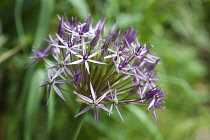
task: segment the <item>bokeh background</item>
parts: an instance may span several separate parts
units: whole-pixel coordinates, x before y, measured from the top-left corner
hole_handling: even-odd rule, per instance
[[[102,111],[99,113],[99,126],[97,127],[94,121],[93,112],[89,112],[79,135],[78,140],[171,140],[210,140],[210,134],[210,41],[210,0],[123,0],[20,0],[1,0],[0,3],[0,140],[61,140],[70,139],[69,134],[74,120],[74,116],[79,110],[80,104],[75,101],[75,97],[64,93],[64,97],[68,100],[64,102],[54,93],[51,97],[48,105],[46,108],[46,88],[37,88],[41,83],[45,73],[41,64],[25,69],[24,68],[32,61],[27,58],[33,55],[31,51],[31,47],[45,46],[46,44],[43,38],[48,38],[49,33],[54,36],[59,24],[57,14],[61,16],[65,13],[70,17],[75,16],[79,17],[81,22],[85,22],[88,13],[91,13],[93,18],[93,25],[98,20],[105,17],[107,21],[106,25],[108,29],[117,19],[119,22],[118,26],[124,30],[131,25],[140,32],[138,38],[141,43],[151,43],[155,46],[152,50],[161,58],[161,65],[158,65],[156,71],[159,76],[159,85],[164,89],[167,94],[167,99],[165,102],[166,110],[157,110],[157,123],[154,123],[151,113],[145,107],[128,105],[120,108],[125,121],[124,124],[115,111],[111,117]]]

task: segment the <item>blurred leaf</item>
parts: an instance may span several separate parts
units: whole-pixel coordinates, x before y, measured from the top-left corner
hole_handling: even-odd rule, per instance
[[[2,34],[2,30],[3,26],[2,25],[2,21],[0,17],[0,36]],[[0,42],[1,42],[1,41],[0,40]],[[1,45],[0,44],[0,46],[1,46]]]
[[[15,19],[16,28],[19,39],[21,42],[21,44],[24,44],[24,36],[25,36],[22,22],[22,18],[21,13],[23,0],[16,0],[14,13]]]
[[[0,56],[0,64],[10,57],[12,56],[20,50],[20,46],[17,46],[12,49],[6,52]]]
[[[197,96],[190,85],[189,84],[188,82],[183,79],[172,76],[166,75],[162,75],[161,73],[161,77],[162,81],[166,82],[170,84],[178,85],[179,86],[183,89],[185,94],[194,102],[192,103],[198,103],[199,99],[198,100]]]
[[[24,134],[24,140],[31,140],[32,138],[32,133],[34,128],[34,124],[40,122],[36,122],[36,117],[37,113],[40,103],[41,98],[43,91],[44,88],[36,88],[42,84],[41,79],[45,76],[43,70],[39,70],[39,69],[35,71],[34,72],[31,76],[33,77],[30,85],[30,89],[28,93],[29,94],[27,102],[26,113],[25,117]]]
[[[126,107],[139,119],[139,120],[147,129],[149,133],[153,136],[153,139],[158,140],[163,140],[163,138],[161,134],[158,130],[158,128],[153,124],[155,123],[151,121],[148,117],[145,112],[141,110],[142,109],[134,105],[130,105]]]
[[[4,44],[5,44],[8,39],[7,36],[3,35],[0,35],[0,48],[1,50]],[[1,53],[2,53],[2,52],[1,51]]]
[[[53,11],[54,4],[54,0],[41,0],[41,6],[39,15],[38,24],[38,25],[34,41],[33,46],[37,47],[41,44],[43,44],[40,42],[43,42],[43,38],[47,35],[47,32],[49,28],[49,26],[51,15]]]
[[[138,23],[142,21],[143,19],[143,15],[140,13],[132,13],[126,14],[128,13],[123,13],[118,16],[119,24],[120,27],[126,27],[127,25],[127,27],[134,24],[134,23]]]
[[[76,9],[79,15],[82,19],[83,20],[85,20],[88,14],[89,13],[90,13],[89,7],[88,6],[86,0],[68,0]]]

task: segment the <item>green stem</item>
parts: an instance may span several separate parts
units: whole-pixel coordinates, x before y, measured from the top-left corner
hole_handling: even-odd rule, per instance
[[[69,139],[72,140],[76,140],[80,131],[84,121],[87,113],[85,113],[81,115],[77,117],[76,117],[71,131]],[[83,103],[81,106],[80,111],[86,107],[87,105]]]

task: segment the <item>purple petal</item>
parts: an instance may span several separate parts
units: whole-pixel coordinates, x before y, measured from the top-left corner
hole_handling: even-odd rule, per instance
[[[66,48],[66,46],[54,44],[51,44],[54,46],[60,48]]]
[[[47,76],[50,81],[52,79],[52,75],[51,77],[50,73],[49,71]]]
[[[116,88],[115,91],[114,98],[117,98]]]
[[[139,70],[137,68],[138,73],[142,75],[142,78],[143,76],[145,81],[146,79],[145,73],[144,75],[140,70]],[[139,75],[139,77],[140,77],[140,76]]]
[[[89,14],[88,13],[88,18],[87,18],[85,26],[83,28],[83,32],[88,32],[90,28],[91,24],[91,17],[93,17]]]
[[[96,122],[97,127],[98,125],[98,107],[96,106],[94,106],[94,115]]]
[[[126,38],[125,37],[125,41],[127,45],[130,49],[132,48],[129,44]]]
[[[113,104],[112,104],[110,108],[110,113],[111,111],[112,113]],[[111,113],[108,114],[110,115]]]
[[[51,50],[52,49],[52,46],[50,45],[46,49],[43,50],[43,52],[45,55],[48,55],[48,54]],[[50,43],[51,44],[51,43]]]
[[[116,21],[112,26],[109,31],[109,35],[112,35],[113,34],[116,27],[118,23],[118,21]]]
[[[98,29],[96,32],[96,36],[94,37],[90,43],[91,48],[92,47],[95,47],[97,44],[99,39],[100,31]]]
[[[65,83],[70,81],[74,81],[72,80],[58,80],[54,82],[57,83]]]
[[[70,58],[70,54],[67,54],[65,57],[64,61],[70,61],[68,59]]]
[[[38,56],[35,56],[31,57],[27,57],[30,59],[37,59],[41,57]]]
[[[120,57],[118,53],[117,56],[117,64],[120,64]]]
[[[80,44],[76,44],[72,46],[72,47],[76,49],[75,47],[78,47],[83,45],[84,44],[88,44],[92,41],[88,41]],[[79,49],[82,50],[83,50],[83,49]],[[86,49],[84,49],[84,50],[85,50]]]
[[[76,93],[76,95],[77,95],[84,100],[90,103],[93,103],[93,100],[83,95]]]
[[[99,64],[107,64],[105,63],[94,60],[89,59],[86,61],[88,61]]]
[[[148,107],[148,109],[149,111],[152,106],[154,106],[155,100],[155,99],[154,97],[153,99],[150,103]]]
[[[109,81],[108,82],[109,90],[112,100],[113,98],[112,91],[110,87]],[[106,96],[107,99],[111,101],[111,99],[110,98]],[[116,90],[115,91],[116,93]]]
[[[82,39],[82,48],[84,51],[83,52],[83,56],[85,53],[86,48],[85,44],[84,39]]]
[[[114,104],[114,106],[116,109],[119,115],[123,122],[124,122],[124,120],[117,106],[117,105]]]
[[[89,106],[88,106],[85,108],[74,117],[76,117],[86,112],[95,105],[91,105]]]
[[[62,44],[67,45],[61,37],[57,34],[56,35],[61,42]]]
[[[81,55],[75,52],[69,48],[67,46],[67,50],[73,54],[76,55]]]
[[[71,71],[66,67],[64,67],[65,71],[72,77],[73,77],[73,75]]]
[[[37,59],[35,60],[25,67],[25,69],[29,67],[34,64],[37,64],[39,61],[39,59]]]
[[[54,79],[58,77],[59,75],[60,77],[60,73],[61,74],[63,70],[58,70],[55,74],[53,78],[51,79]]]
[[[117,54],[111,54],[113,55],[109,55],[104,57],[105,59],[108,58],[112,58],[117,56]]]
[[[121,70],[120,72],[130,76],[133,75],[131,76],[135,75],[132,73],[126,72],[128,71],[123,71]]]
[[[105,98],[109,100],[110,101],[112,101],[112,99],[107,96]],[[111,97],[113,98],[112,95]]]
[[[99,98],[96,100],[99,102],[105,98],[106,96],[110,91],[110,90],[105,93]]]
[[[75,64],[79,64],[84,60],[82,59],[75,61],[67,64],[71,65],[72,63],[72,65]]]
[[[49,86],[47,96],[47,100],[46,107],[48,105],[50,94],[52,88],[53,87]]]
[[[89,66],[88,62],[86,60],[85,62],[85,66],[87,70],[89,75],[90,75]]]
[[[57,60],[55,61],[59,62],[59,60],[53,53],[53,57]]]
[[[57,94],[65,101],[66,101],[59,89],[54,85],[52,85]]]
[[[157,119],[156,113],[156,109],[154,108],[152,113],[154,121],[155,120]]]
[[[109,48],[108,49],[108,50],[114,53],[118,53],[117,52]]]
[[[55,66],[48,68],[42,70],[47,70],[55,68],[58,68],[60,66],[56,65],[58,66]]]
[[[48,82],[48,80],[42,79],[41,80]]]
[[[77,48],[73,48],[74,46],[72,48],[72,49],[82,51],[84,51],[84,49]]]
[[[32,48],[32,52],[36,54],[36,52],[33,46]]]
[[[49,84],[50,83],[46,83],[38,87],[37,88],[43,87]]]
[[[98,104],[98,108],[99,107],[106,111],[110,113],[111,113],[113,112],[109,112],[111,111],[107,109],[104,105],[100,104]]]
[[[93,101],[96,101],[96,96],[94,90],[92,86],[92,83],[90,82],[91,96],[92,94]]]
[[[98,50],[100,51],[97,51],[90,55],[88,58],[91,58],[98,54],[98,53],[102,51],[103,50]]]
[[[141,67],[139,66],[130,66],[132,67],[122,68],[125,70],[130,70]]]
[[[76,54],[74,55],[80,58],[83,59],[83,56],[80,54]]]

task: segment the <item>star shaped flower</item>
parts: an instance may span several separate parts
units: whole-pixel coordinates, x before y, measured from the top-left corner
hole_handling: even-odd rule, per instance
[[[92,97],[92,99],[89,98],[83,95],[76,93],[75,94],[79,96],[82,99],[91,104],[85,108],[74,117],[76,117],[86,112],[91,108],[94,107],[94,115],[96,122],[97,126],[98,124],[98,108],[101,108],[106,111],[110,113],[113,113],[107,109],[103,104],[102,100],[106,97],[109,92],[110,91],[108,91],[102,95],[100,96],[102,97],[97,98],[96,94],[90,81],[90,90]]]
[[[66,101],[61,92],[55,84],[60,83],[65,83],[73,80],[55,80],[59,75],[60,77],[60,75],[62,71],[57,71],[54,76],[50,75],[50,74],[49,72],[47,76],[49,80],[45,80],[43,79],[41,80],[46,81],[46,83],[38,87],[38,88],[43,87],[49,85],[47,97],[47,103],[48,105],[48,101],[50,96],[51,89],[53,86],[53,88],[60,97],[65,101]]]
[[[78,57],[81,58],[81,59],[75,61],[68,64],[78,64],[85,63],[85,68],[87,69],[89,76],[90,74],[89,66],[88,62],[90,62],[98,64],[107,64],[99,61],[98,61],[90,59],[91,58],[95,56],[103,50],[98,50],[100,51],[97,51],[91,54],[90,55],[85,52],[82,54],[76,54],[74,55]]]

